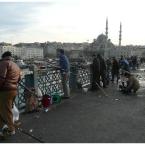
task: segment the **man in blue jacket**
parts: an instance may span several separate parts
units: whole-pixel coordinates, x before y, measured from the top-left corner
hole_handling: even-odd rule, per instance
[[[69,61],[66,55],[65,54],[63,49],[59,49],[58,51],[59,55],[59,64],[62,78],[62,82],[64,95],[64,98],[69,98],[70,96],[69,80],[70,68],[70,66]]]
[[[129,61],[128,63],[127,59],[125,59],[122,55],[120,61],[120,66],[123,71],[125,71],[130,72]]]

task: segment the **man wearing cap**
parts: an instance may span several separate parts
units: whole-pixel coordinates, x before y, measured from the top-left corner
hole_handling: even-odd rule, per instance
[[[14,125],[13,120],[12,108],[14,100],[17,94],[17,86],[20,79],[20,69],[12,60],[12,56],[11,52],[7,51],[2,54],[2,58],[0,61],[0,96],[0,137],[2,138],[4,131],[7,130],[8,135],[14,135],[15,133],[15,129]],[[6,123],[7,127],[5,125]]]

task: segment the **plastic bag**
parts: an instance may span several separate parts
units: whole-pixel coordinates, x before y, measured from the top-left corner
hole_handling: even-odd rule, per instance
[[[42,100],[43,97],[42,92],[39,87],[37,90],[38,99],[39,101]]]
[[[41,91],[39,87],[37,91],[39,93],[37,94],[40,98],[41,97],[43,96]]]
[[[14,103],[12,110],[13,116],[13,122],[14,122],[19,120],[19,111]]]

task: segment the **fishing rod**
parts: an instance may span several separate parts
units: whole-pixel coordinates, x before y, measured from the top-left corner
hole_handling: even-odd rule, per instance
[[[51,67],[57,69],[61,71],[66,71],[59,66],[51,64],[47,64],[49,65],[46,67]]]
[[[29,136],[35,140],[36,140],[40,143],[46,143],[44,141],[37,137],[33,135],[21,128],[18,128],[19,131],[24,134],[28,136]]]
[[[22,133],[28,136],[29,136],[35,140],[36,140],[40,143],[46,143],[44,141],[37,137],[31,134],[27,131],[26,131],[20,127],[17,127],[18,130]],[[6,129],[5,131],[4,135],[5,134],[3,138],[4,140],[7,139],[8,136],[7,131]]]
[[[39,97],[27,87],[20,83],[19,84],[29,91],[31,93],[37,97]],[[108,96],[104,90],[102,89],[98,83],[95,84],[98,86],[98,87],[107,98]]]
[[[36,94],[31,90],[30,89],[19,82],[19,85],[26,89],[28,91],[32,94],[36,96],[37,97],[39,96]]]
[[[60,67],[49,63],[48,65],[51,67],[58,69],[62,71],[63,71],[65,70],[60,68],[62,67]],[[107,97],[108,97],[108,96],[104,90],[102,89],[98,83],[96,83],[96,84],[103,94]],[[78,65],[74,65],[82,68],[84,68],[84,66]],[[75,74],[75,73],[74,73],[70,71],[70,73]],[[93,73],[88,73],[90,75]],[[25,87],[24,85],[23,87]],[[77,75],[78,74],[76,74],[76,75]],[[28,88],[27,89],[28,91]]]
[[[96,84],[98,87],[103,93],[106,97],[109,97],[106,93],[100,86],[97,82]]]
[[[103,94],[104,94],[107,98],[108,96],[104,90],[102,89],[98,83],[96,83],[96,84]],[[53,68],[59,69],[63,71],[65,70],[63,69],[62,69],[58,66],[51,64],[48,65],[51,67],[55,67]],[[78,65],[74,65],[77,66],[84,68],[85,67]],[[74,73],[70,71],[70,73],[74,74]],[[93,73],[88,73],[90,75]]]
[[[40,143],[46,143],[44,141],[37,137],[31,134],[23,129],[19,127],[18,130],[22,133],[26,135],[31,137],[32,138],[36,140]],[[30,89],[19,82],[19,86],[20,85],[23,87],[32,94],[36,96],[37,97],[38,97],[35,93],[30,90]]]
[[[48,66],[49,68],[49,66],[60,70],[62,71],[66,71],[60,67],[60,66],[52,64],[53,63],[49,63]],[[73,67],[85,68],[85,64],[84,66],[77,64],[69,64]]]

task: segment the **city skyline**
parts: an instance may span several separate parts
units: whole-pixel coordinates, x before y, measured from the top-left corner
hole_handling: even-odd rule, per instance
[[[144,13],[144,0],[136,1],[138,0],[44,0],[41,2],[38,0],[27,0],[23,1],[23,0],[16,1],[11,0],[7,0],[4,2],[0,0],[0,19],[1,17],[0,26],[0,42],[6,42],[14,44],[21,42],[43,42],[47,41],[68,42],[91,42],[101,34],[105,34],[106,17],[108,20],[108,37],[114,44],[118,45],[119,41],[119,37],[120,21],[122,24],[122,45],[131,45],[129,44],[138,45],[145,45],[145,28],[144,30],[145,22],[143,19]]]

